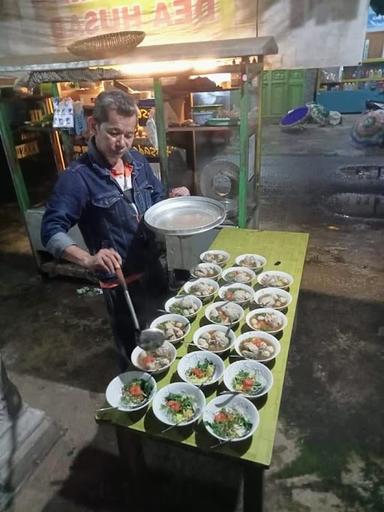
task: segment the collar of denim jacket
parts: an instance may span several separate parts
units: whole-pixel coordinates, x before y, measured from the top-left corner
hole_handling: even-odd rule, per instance
[[[99,150],[97,149],[94,136],[89,139],[88,146],[88,154],[92,161],[103,174],[109,175],[111,170],[111,165]],[[134,160],[129,150],[127,150],[122,157],[123,163],[132,165],[134,164]]]

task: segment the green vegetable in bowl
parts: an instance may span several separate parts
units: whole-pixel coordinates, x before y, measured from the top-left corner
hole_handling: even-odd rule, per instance
[[[191,367],[186,371],[186,375],[190,383],[196,385],[200,385],[209,382],[212,378],[215,372],[215,366],[212,362],[207,359],[203,361],[199,361],[196,366]]]
[[[193,401],[193,397],[185,394],[177,393],[170,393],[166,396],[164,404],[162,404],[162,408],[165,410],[172,422],[176,424],[188,421],[192,419],[195,414],[195,410]]]
[[[218,437],[229,440],[237,439],[245,436],[252,428],[252,424],[240,411],[233,408],[223,407],[215,414],[212,422],[205,422]]]
[[[142,404],[147,400],[153,389],[152,383],[147,380],[143,379],[136,378],[124,385],[121,391],[121,397],[120,402],[122,406],[130,407],[135,406]]]
[[[247,370],[241,370],[234,378],[232,384],[234,391],[245,393],[249,395],[256,395],[260,393],[265,386],[264,380],[258,379],[255,372],[245,371]]]

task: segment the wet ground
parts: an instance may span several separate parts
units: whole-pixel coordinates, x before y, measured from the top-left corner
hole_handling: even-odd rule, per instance
[[[310,232],[310,240],[299,303],[296,334],[291,347],[272,466],[266,473],[265,511],[270,512],[377,512],[384,509],[383,467],[382,402],[384,385],[382,373],[384,330],[384,245],[382,213],[384,150],[362,152],[350,145],[348,119],[343,126],[330,128],[309,127],[301,133],[281,133],[277,126],[267,126],[264,132],[261,216],[261,228]],[[236,479],[222,462],[211,471],[216,476],[214,484],[193,486],[183,476],[164,472],[176,463],[169,452],[159,453],[157,447],[147,445],[146,454],[153,471],[143,483],[144,504],[133,506],[129,497],[133,492],[129,477],[118,461],[114,439],[108,428],[96,428],[91,413],[101,402],[105,386],[116,372],[112,343],[102,297],[78,295],[77,290],[85,284],[76,281],[42,279],[36,273],[23,227],[14,204],[9,202],[2,207],[0,242],[0,347],[7,366],[26,401],[49,412],[63,429],[63,436],[14,501],[14,511],[59,512],[148,510],[157,505],[160,510],[186,510],[236,511],[238,506],[238,492],[229,485]],[[355,172],[351,166],[364,165]]]

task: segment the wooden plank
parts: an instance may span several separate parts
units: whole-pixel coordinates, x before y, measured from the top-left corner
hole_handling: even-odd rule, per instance
[[[266,399],[255,402],[260,414],[260,425],[251,439],[240,443],[226,444],[213,450],[212,445],[217,444],[201,424],[194,427],[176,428],[166,433],[161,433],[165,426],[155,418],[150,407],[147,413],[133,414],[116,411],[107,411],[96,419],[106,420],[117,426],[128,427],[136,432],[162,440],[178,443],[210,454],[228,457],[235,461],[250,462],[263,467],[269,466],[272,455],[287,362],[296,311],[298,297],[309,234],[301,233],[260,231],[234,228],[223,228],[212,244],[210,248],[227,250],[232,256],[226,266],[231,266],[237,256],[243,253],[257,253],[265,256],[267,260],[265,270],[277,269],[288,272],[295,278],[290,288],[293,299],[287,311],[288,324],[280,339],[281,351],[271,368],[274,378],[274,384]],[[188,343],[192,341],[193,334],[203,320],[204,312],[201,312],[192,324],[192,328],[185,341],[178,349],[178,357],[182,356],[188,352]],[[167,373],[157,377],[157,383],[159,388],[174,380],[177,375],[176,369],[179,358]],[[208,401],[216,395],[215,389],[206,396]],[[243,327],[244,321],[235,332],[239,334]],[[229,357],[224,360],[225,366],[229,364]]]

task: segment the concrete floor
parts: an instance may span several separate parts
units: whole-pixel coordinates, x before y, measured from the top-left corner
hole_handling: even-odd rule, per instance
[[[382,370],[384,326],[383,232],[384,222],[376,213],[384,191],[384,179],[364,176],[347,177],[338,170],[340,166],[360,164],[384,165],[383,150],[363,152],[353,147],[349,142],[350,117],[343,126],[324,128],[309,126],[302,132],[286,134],[273,124],[264,129],[261,223],[262,229],[279,229],[309,232],[311,237],[304,273],[297,319],[297,329],[290,353],[272,466],[266,473],[265,512],[377,512],[384,509],[382,412],[383,382]],[[230,469],[223,464],[214,470],[222,484],[214,483],[210,488],[200,483],[191,491],[186,479],[165,473],[158,461],[173,460],[152,445],[146,446],[146,455],[153,469],[143,487],[144,505],[133,505],[128,498],[133,492],[131,481],[118,461],[114,436],[107,425],[99,427],[93,422],[93,412],[103,401],[105,387],[116,371],[111,339],[102,298],[76,295],[81,283],[67,280],[44,281],[36,274],[25,233],[14,204],[3,204],[0,237],[0,347],[7,366],[25,401],[46,411],[60,426],[63,435],[17,495],[12,506],[13,512],[68,512],[149,510],[156,503],[160,510],[216,510],[232,512],[239,509],[238,491],[228,485]],[[347,217],[335,213],[335,203],[328,199],[333,193],[372,194],[377,199],[371,216],[364,206],[364,217]],[[361,198],[356,196],[356,209],[362,213]]]

